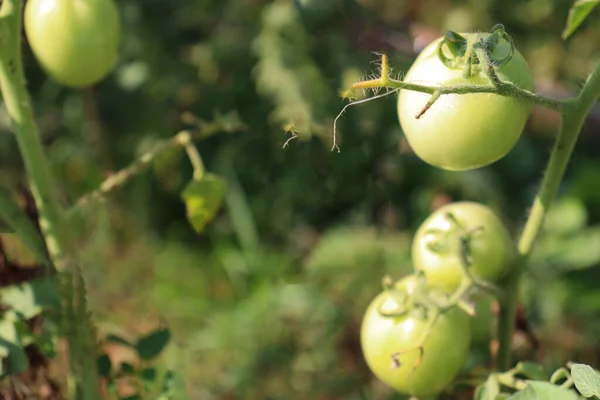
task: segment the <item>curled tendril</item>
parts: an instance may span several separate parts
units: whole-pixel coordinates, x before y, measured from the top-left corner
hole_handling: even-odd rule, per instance
[[[456,58],[457,58],[464,54],[466,48],[467,40],[462,36],[455,32],[451,31],[447,31],[444,37],[439,43],[437,47],[437,53],[438,57],[444,65],[450,68],[454,69],[459,67]],[[450,58],[446,56],[443,48],[445,44],[454,56],[454,58]]]
[[[494,65],[499,66],[504,64],[510,61],[514,55],[515,46],[512,38],[505,30],[504,26],[501,24],[497,24],[492,28],[491,33],[489,37],[485,39],[484,44],[484,48],[491,54],[501,39],[506,40],[509,44],[510,49],[506,57],[505,57],[500,60],[493,60]]]

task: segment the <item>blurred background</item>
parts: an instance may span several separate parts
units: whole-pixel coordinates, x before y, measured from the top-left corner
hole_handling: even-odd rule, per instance
[[[486,30],[502,22],[535,73],[537,92],[553,97],[574,95],[600,56],[600,23],[595,12],[568,42],[560,38],[572,0],[429,0],[118,0],[124,28],[119,62],[111,76],[96,87],[82,91],[64,88],[44,76],[24,40],[26,72],[43,138],[66,201],[73,201],[97,186],[109,173],[124,167],[157,140],[168,138],[186,126],[180,116],[187,111],[204,120],[242,121],[244,128],[212,137],[197,143],[207,168],[227,180],[226,200],[216,220],[199,236],[189,226],[180,194],[193,173],[183,152],[171,152],[157,159],[152,169],[110,196],[108,203],[89,209],[82,241],[91,305],[102,335],[112,332],[132,339],[167,324],[175,336],[160,361],[184,376],[190,399],[402,399],[371,376],[360,353],[359,332],[363,311],[380,289],[384,274],[399,278],[412,270],[409,252],[412,234],[430,212],[449,201],[472,200],[491,205],[517,236],[538,187],[559,122],[556,112],[536,108],[519,143],[507,157],[489,167],[461,173],[441,171],[425,164],[412,153],[397,122],[395,96],[349,108],[338,124],[341,153],[330,152],[334,118],[348,101],[339,97],[352,83],[377,71],[378,53],[386,52],[396,73],[406,71],[422,47],[449,29],[460,31]],[[588,120],[527,275],[523,291],[524,317],[531,332],[515,335],[516,356],[542,362],[550,371],[570,360],[598,365],[600,326],[600,115],[596,109]],[[488,301],[474,324],[475,344],[464,371],[467,375],[490,365],[491,319]],[[0,117],[0,165],[4,178],[22,175],[21,163],[5,110]],[[290,134],[284,130],[292,122],[300,136],[282,148]],[[115,347],[110,353],[118,360],[131,356]],[[469,398],[469,390],[458,388],[453,398]]]

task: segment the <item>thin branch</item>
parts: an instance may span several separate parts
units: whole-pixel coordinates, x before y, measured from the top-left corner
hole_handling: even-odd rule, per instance
[[[152,165],[155,158],[160,154],[168,150],[179,148],[183,148],[188,144],[193,141],[204,139],[226,129],[218,122],[213,124],[207,124],[199,131],[193,133],[187,130],[182,131],[178,133],[171,138],[159,142],[151,149],[125,168],[111,175],[101,183],[97,189],[79,199],[73,208],[77,209],[96,201],[102,201],[107,194],[125,185],[133,177],[143,172]]]

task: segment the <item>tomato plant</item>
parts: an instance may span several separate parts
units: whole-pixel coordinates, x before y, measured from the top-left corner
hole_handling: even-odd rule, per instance
[[[26,35],[35,56],[46,73],[58,82],[70,87],[84,87],[92,85],[103,79],[112,69],[117,59],[119,39],[121,27],[119,14],[113,0],[29,0],[25,6],[24,23]]]
[[[431,97],[430,94],[401,89],[397,104],[399,120],[407,140],[416,154],[427,163],[448,170],[467,170],[482,167],[492,163],[503,157],[514,147],[522,132],[532,108],[532,104],[517,98],[488,93],[450,94],[440,96],[432,106],[418,118],[416,116],[422,113]],[[441,44],[444,38],[439,38],[431,43],[420,53],[405,76],[404,81],[416,83],[426,86],[438,85],[449,86],[490,84],[490,79],[482,69],[459,56],[452,60],[447,46]],[[512,43],[503,38],[499,40],[492,53],[492,61],[499,63],[504,60],[496,69],[497,76],[502,81],[510,82],[526,90],[534,91],[534,82],[531,70],[522,56],[515,48],[511,54]],[[465,66],[469,67],[470,77],[465,77]],[[465,39],[472,38],[474,34],[463,34]],[[490,37],[490,33],[480,34],[484,39]]]
[[[412,247],[412,258],[415,269],[423,271],[430,286],[439,287],[451,293],[460,286],[466,267],[472,277],[480,281],[495,282],[507,272],[515,254],[514,244],[508,231],[497,215],[487,206],[473,202],[454,202],[441,207],[429,216],[418,229],[414,237]]]
[[[468,315],[457,307],[449,308],[432,321],[430,312],[424,311],[420,306],[406,307],[391,291],[386,290],[375,297],[368,307],[364,316],[361,329],[361,346],[367,364],[371,370],[381,381],[400,392],[416,396],[429,396],[439,393],[453,381],[463,366],[470,346],[471,334]],[[415,275],[411,275],[394,284],[398,293],[403,293],[409,303],[416,287]],[[404,308],[405,312],[390,316],[385,313],[393,313]]]

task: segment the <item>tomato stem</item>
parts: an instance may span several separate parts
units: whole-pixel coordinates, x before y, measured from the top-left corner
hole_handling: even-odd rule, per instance
[[[2,45],[0,49],[0,85],[5,105],[12,121],[17,141],[30,181],[31,188],[40,217],[40,225],[50,254],[54,262],[55,267],[60,271],[65,269],[64,256],[66,244],[65,232],[63,228],[63,211],[59,204],[53,177],[45,156],[34,117],[30,96],[26,89],[20,49],[21,16],[22,4],[21,0],[7,0],[2,3],[0,10],[0,30],[2,37]]]
[[[65,224],[65,213],[59,202],[53,177],[43,150],[38,128],[34,118],[31,98],[26,88],[20,47],[21,41],[22,0],[4,0],[0,9],[0,34],[2,38],[2,45],[0,49],[0,85],[5,105],[11,119],[20,151],[30,183],[31,189],[40,217],[40,225],[50,257],[60,277],[59,290],[62,302],[59,322],[61,329],[69,344],[69,353],[70,375],[75,383],[69,396],[73,398],[76,391],[83,397],[90,400],[99,399],[96,365],[95,361],[96,349],[95,329],[89,316],[86,300],[85,285],[78,262],[74,246],[75,240],[74,230],[67,230]]]
[[[387,88],[405,90],[409,90],[433,95],[435,92],[439,92],[440,96],[453,94],[462,95],[478,93],[492,93],[504,96],[517,98],[540,105],[553,110],[561,111],[564,103],[574,99],[568,99],[564,100],[545,97],[528,90],[523,89],[512,83],[502,81],[498,78],[496,84],[483,85],[479,84],[462,84],[450,86],[418,84],[390,78],[384,79],[378,78],[354,83],[350,89],[368,89]],[[364,102],[364,100],[360,100],[351,104],[360,102]]]
[[[499,347],[497,358],[497,365],[500,370],[506,370],[511,366],[510,353],[515,323],[515,316],[521,278],[536,241],[540,233],[550,205],[555,197],[581,130],[586,118],[600,95],[600,63],[598,63],[594,70],[589,76],[580,93],[576,98],[563,101],[561,124],[540,189],[536,197],[518,243],[518,258],[515,266],[509,275],[505,283],[505,294],[501,299],[498,331]]]

